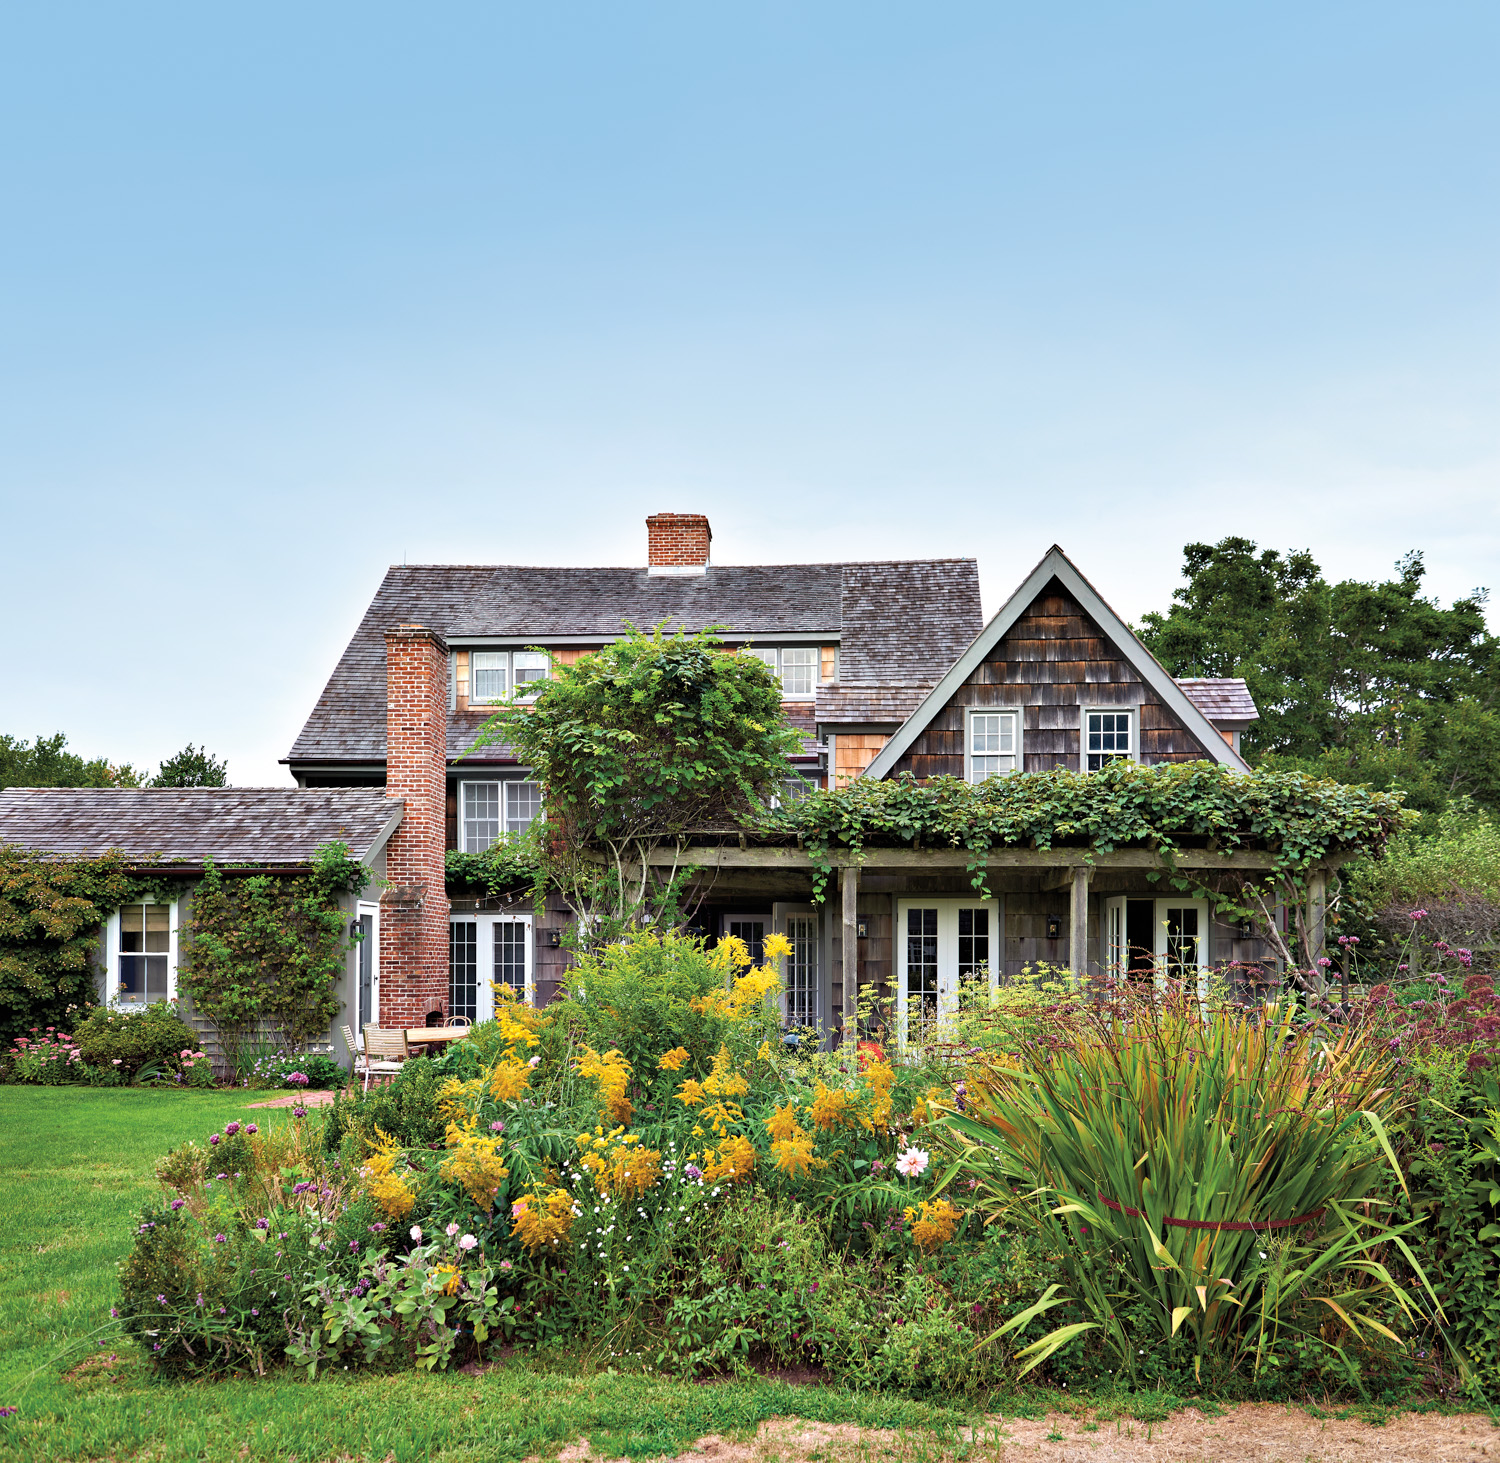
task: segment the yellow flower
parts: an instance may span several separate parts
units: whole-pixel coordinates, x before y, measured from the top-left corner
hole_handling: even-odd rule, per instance
[[[764,1061],[770,1058],[771,1052],[769,1040],[764,1040],[758,1049],[757,1054],[758,1059]]]
[[[632,1071],[630,1064],[619,1050],[611,1050],[601,1055],[585,1044],[579,1064],[580,1073],[596,1081],[601,1099],[611,1118],[618,1124],[628,1124],[633,1116],[633,1105],[626,1094]]]
[[[784,1141],[802,1135],[802,1130],[797,1121],[797,1108],[795,1102],[790,1101],[783,1107],[773,1108],[773,1116],[764,1120],[764,1125],[773,1141]]]
[[[771,961],[791,956],[793,949],[791,942],[785,934],[778,932],[774,932],[764,938],[763,947],[765,961]]]
[[[814,1156],[813,1141],[798,1129],[798,1135],[771,1143],[771,1151],[777,1169],[791,1178],[805,1177],[814,1167],[826,1167],[826,1162]]]
[[[675,1096],[686,1105],[690,1107],[704,1101],[704,1088],[696,1079],[687,1079],[680,1086]]]
[[[851,1091],[830,1089],[821,1081],[815,1081],[815,1100],[809,1111],[814,1126],[821,1131],[831,1131],[841,1127],[852,1126],[859,1120],[858,1099]]]
[[[905,1219],[911,1227],[913,1241],[925,1252],[930,1253],[951,1240],[963,1213],[944,1198],[935,1200],[921,1200],[917,1207],[908,1207],[903,1211]]]
[[[704,1169],[703,1178],[708,1182],[744,1182],[753,1176],[756,1156],[753,1145],[743,1136],[727,1137],[719,1146],[717,1159]]]
[[[455,1142],[451,1127],[449,1133],[450,1150],[439,1168],[440,1177],[460,1183],[476,1203],[488,1213],[500,1188],[509,1171],[502,1158],[500,1137],[483,1137],[471,1132],[461,1132]]]
[[[531,1254],[557,1248],[568,1238],[573,1222],[573,1198],[567,1191],[560,1188],[543,1189],[519,1198],[512,1206],[512,1237],[518,1237]]]
[[[690,1059],[690,1055],[685,1048],[679,1046],[661,1056],[658,1062],[658,1069],[675,1073]]]
[[[451,1265],[441,1265],[429,1271],[429,1278],[432,1282],[441,1284],[441,1293],[445,1295],[455,1295],[460,1285],[461,1278],[459,1270]]]
[[[513,1055],[509,1055],[492,1069],[489,1081],[491,1095],[498,1101],[516,1101],[529,1086],[530,1068]]]
[[[418,1178],[404,1168],[404,1152],[396,1139],[377,1128],[377,1145],[366,1161],[362,1174],[366,1181],[366,1189],[372,1201],[392,1220],[398,1220],[410,1213],[414,1206]]]

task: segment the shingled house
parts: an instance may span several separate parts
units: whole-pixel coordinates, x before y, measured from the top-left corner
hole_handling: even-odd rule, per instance
[[[856,778],[959,776],[970,780],[1061,767],[1090,772],[1119,757],[1147,764],[1204,760],[1243,770],[1238,737],[1257,715],[1242,680],[1174,680],[1055,546],[987,623],[982,621],[975,561],[954,559],[764,566],[715,565],[706,517],[661,513],[649,519],[647,565],[630,569],[407,565],[390,569],[286,759],[297,790],[139,794],[139,807],[120,793],[0,795],[0,838],[65,852],[116,845],[183,859],[306,859],[314,836],[340,836],[383,877],[382,892],[356,912],[370,936],[351,959],[344,1020],[410,1026],[459,1014],[481,1019],[492,1010],[492,981],[538,1003],[552,999],[566,954],[556,943],[568,914],[554,902],[539,920],[529,901],[448,900],[444,864],[448,849],[479,851],[526,827],[541,809],[541,790],[507,747],[472,748],[480,728],[500,703],[534,694],[550,669],[609,643],[626,626],[719,630],[727,643],[764,657],[782,681],[784,714],[801,733],[796,785],[835,786]],[[836,900],[815,904],[812,861],[800,847],[707,840],[692,856],[702,869],[699,928],[708,937],[737,933],[755,948],[774,927],[793,941],[785,973],[785,1017],[833,1036],[852,1019],[858,988],[872,984],[892,994],[902,1018],[951,1009],[961,980],[983,968],[993,981],[1033,963],[1123,969],[1163,959],[1184,968],[1264,955],[1259,943],[1213,920],[1207,902],[1160,894],[1148,850],[996,849],[989,860],[991,899],[976,899],[961,851],[875,847],[840,869]],[[264,845],[207,830],[239,796]],[[1266,867],[1270,857],[1241,849],[1235,867]]]

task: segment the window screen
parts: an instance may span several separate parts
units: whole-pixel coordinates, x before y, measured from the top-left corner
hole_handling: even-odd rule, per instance
[[[1018,765],[1018,715],[1014,712],[971,713],[969,720],[969,775],[972,782],[981,782],[992,776],[1014,773]]]
[[[1086,771],[1098,771],[1110,760],[1129,759],[1131,755],[1131,713],[1127,711],[1086,713],[1085,741],[1086,747]]]

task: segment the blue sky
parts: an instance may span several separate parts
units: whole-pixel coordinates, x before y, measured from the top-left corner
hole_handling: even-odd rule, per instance
[[[0,24],[0,536],[8,624],[0,642],[0,730],[25,737],[63,729],[78,750],[152,765],[191,739],[228,756],[235,783],[268,783],[389,562],[640,563],[649,511],[707,512],[722,563],[974,554],[990,611],[1056,540],[1128,618],[1168,602],[1184,542],[1238,532],[1277,547],[1310,547],[1331,574],[1375,577],[1419,547],[1441,598],[1500,581],[1500,88],[1500,12],[1493,4],[1035,5],[587,5],[13,6]]]

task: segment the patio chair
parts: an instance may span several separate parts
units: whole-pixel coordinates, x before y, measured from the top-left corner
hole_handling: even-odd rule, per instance
[[[470,1018],[460,1015],[455,1015],[448,1018],[446,1024],[447,1028],[461,1028],[466,1029],[472,1026]]]
[[[364,1047],[363,1056],[364,1090],[368,1091],[371,1076],[391,1076],[397,1074],[410,1054],[404,1029],[384,1029],[372,1024],[364,1027]]]

